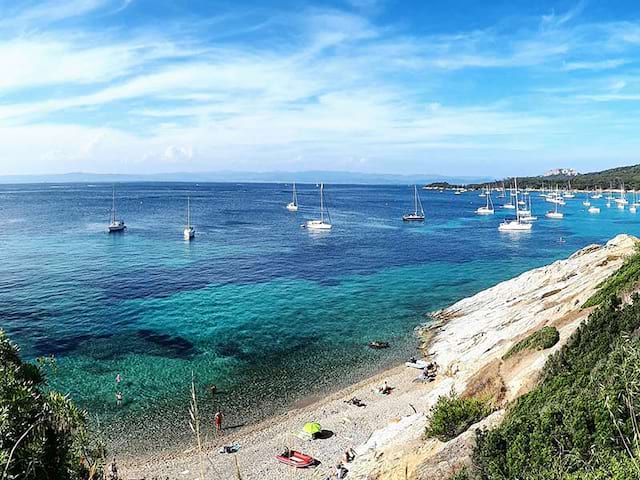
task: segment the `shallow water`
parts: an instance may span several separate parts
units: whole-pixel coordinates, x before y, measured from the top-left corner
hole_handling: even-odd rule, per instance
[[[299,226],[317,213],[318,191],[314,185],[299,185],[300,212],[291,214],[283,208],[290,198],[289,187],[272,184],[146,184],[118,185],[117,208],[129,227],[125,234],[106,235],[111,196],[111,185],[0,185],[0,220],[6,227],[0,231],[0,326],[19,342],[26,357],[55,354],[59,368],[49,373],[52,385],[67,393],[101,419],[115,450],[173,444],[187,435],[188,390],[192,373],[198,385],[207,423],[217,407],[225,410],[228,424],[240,424],[284,409],[298,399],[342,386],[394,363],[414,350],[413,327],[425,321],[425,314],[525,271],[561,258],[590,243],[606,241],[618,233],[640,234],[639,219],[630,212],[604,208],[605,200],[591,200],[603,208],[601,215],[588,215],[580,197],[567,202],[564,221],[544,219],[544,211],[552,207],[534,194],[533,210],[540,218],[531,233],[501,234],[496,228],[505,211],[483,218],[473,213],[485,200],[472,191],[462,195],[427,191],[420,192],[427,216],[426,224],[403,224],[399,217],[413,204],[411,186],[326,186],[326,193],[334,226],[331,232],[312,233]],[[187,194],[191,196],[196,239],[188,244],[182,238]],[[366,342],[377,338],[392,342],[393,349],[372,352]],[[118,387],[126,399],[119,409],[114,404]],[[207,390],[212,383],[222,392],[212,399]],[[118,371],[124,379],[119,388],[113,380]]]

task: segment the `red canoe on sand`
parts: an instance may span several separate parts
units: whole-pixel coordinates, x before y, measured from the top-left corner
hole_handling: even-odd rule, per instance
[[[303,468],[311,466],[315,464],[315,459],[308,455],[292,450],[288,456],[282,455],[276,456],[276,459],[282,463],[298,468]]]

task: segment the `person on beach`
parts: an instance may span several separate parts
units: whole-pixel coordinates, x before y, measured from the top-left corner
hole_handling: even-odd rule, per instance
[[[336,479],[340,480],[346,478],[348,471],[342,464],[343,463],[340,463],[336,465],[336,474],[335,472]]]
[[[114,456],[113,460],[109,466],[108,473],[108,477],[107,475],[108,480],[118,480],[118,471],[115,457]]]
[[[384,384],[379,387],[378,388],[378,392],[381,394],[387,395],[388,394],[391,392],[391,388],[388,385],[387,381],[385,381]]]
[[[343,454],[342,459],[342,463],[350,463],[355,458],[356,454],[355,450],[354,449],[350,447]]]
[[[115,378],[116,383],[119,384],[120,384],[121,380],[121,374],[119,373],[118,372]]]
[[[222,413],[219,411],[215,413],[214,418],[214,423],[215,429],[217,433],[221,433],[222,429],[222,425],[223,417]]]
[[[116,394],[116,403],[118,407],[121,406],[123,400],[123,396],[121,392],[119,390]]]

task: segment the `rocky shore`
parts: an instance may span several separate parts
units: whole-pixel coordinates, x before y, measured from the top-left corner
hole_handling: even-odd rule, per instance
[[[559,349],[591,311],[581,307],[602,282],[621,266],[627,256],[634,252],[637,239],[621,234],[603,246],[591,245],[577,252],[567,259],[527,272],[433,314],[434,322],[419,330],[425,341],[425,354],[440,365],[437,381],[425,384],[414,382],[418,371],[403,366],[392,369],[310,404],[235,432],[225,434],[206,443],[204,465],[206,479],[238,479],[238,470],[243,480],[263,479],[326,478],[347,448],[355,447],[356,459],[347,465],[349,479],[415,479],[446,478],[468,461],[474,440],[473,427],[450,442],[423,439],[430,409],[440,396],[448,394],[452,389],[461,394],[485,395],[493,399],[498,409],[479,423],[485,426],[499,424],[508,403],[529,390],[533,386],[548,356]],[[155,478],[198,479],[199,463],[195,450],[146,456],[130,460],[121,470],[128,479]],[[503,360],[504,354],[518,341],[544,326],[553,326],[560,332],[560,340],[553,348],[525,352]],[[286,446],[305,452],[321,462],[315,469],[299,470],[278,463],[274,457]],[[329,432],[323,440],[303,441],[293,435],[308,421],[317,421]],[[384,381],[394,388],[389,396],[380,396],[373,390]],[[235,454],[218,453],[220,446],[237,442],[241,449]],[[360,398],[367,407],[356,407],[344,401],[354,396]]]

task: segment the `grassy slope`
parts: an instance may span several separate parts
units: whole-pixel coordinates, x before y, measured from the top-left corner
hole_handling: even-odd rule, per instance
[[[632,283],[637,282],[640,269],[640,255],[635,255],[609,281],[605,282],[589,303],[599,305],[587,322],[580,327],[562,350],[548,360],[539,387],[522,397],[510,408],[502,425],[496,429],[478,433],[478,444],[474,457],[479,479],[617,479],[640,478],[640,450],[634,447],[640,439],[635,412],[640,412],[640,340],[637,335],[640,324],[640,300],[622,308],[617,295]]]

